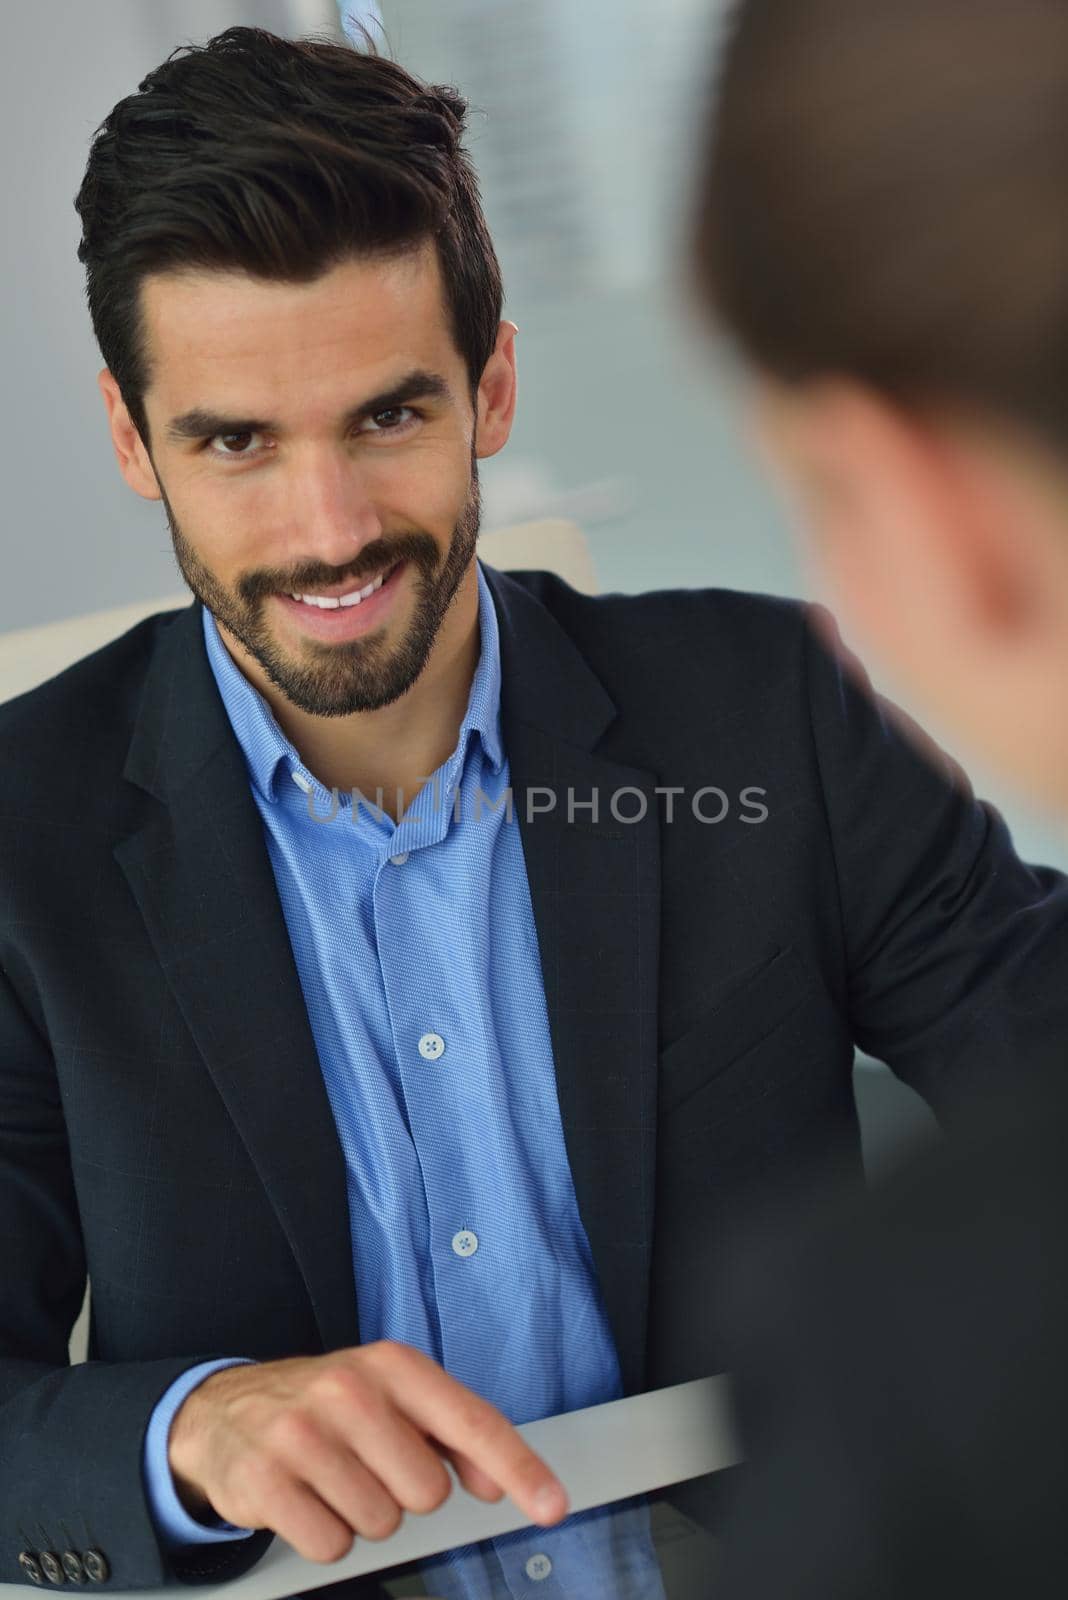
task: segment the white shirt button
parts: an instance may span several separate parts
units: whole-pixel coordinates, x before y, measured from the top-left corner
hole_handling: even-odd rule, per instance
[[[311,782],[301,773],[295,769],[290,769],[290,775],[295,784],[299,787],[306,793],[310,792],[312,787]]]
[[[389,858],[391,864],[395,866],[401,866],[407,862],[409,858],[409,852],[405,851],[397,854]]]
[[[529,1558],[525,1565],[525,1571],[528,1578],[535,1581],[539,1581],[549,1576],[552,1570],[552,1564],[550,1558],[545,1553],[537,1553]]]
[[[461,1230],[454,1235],[451,1242],[453,1250],[458,1256],[466,1257],[474,1254],[478,1247],[478,1240],[476,1235],[469,1230]]]
[[[421,1037],[418,1042],[418,1049],[421,1056],[427,1060],[436,1060],[445,1052],[445,1042],[438,1033],[428,1032]]]

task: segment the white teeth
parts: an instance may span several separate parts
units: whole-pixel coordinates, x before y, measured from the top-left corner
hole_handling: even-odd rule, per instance
[[[289,597],[308,605],[323,609],[335,609],[344,603],[351,603],[336,598],[309,596],[291,593]]]
[[[321,597],[291,593],[291,598],[322,609],[333,609],[358,605],[381,587],[389,573],[383,573],[363,588],[337,598]]]
[[[340,605],[345,606],[350,606],[358,604],[380,588],[388,575],[384,573],[380,575],[374,580],[362,589],[340,598]]]

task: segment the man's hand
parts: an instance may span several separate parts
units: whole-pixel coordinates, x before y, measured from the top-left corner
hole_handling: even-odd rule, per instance
[[[379,1541],[396,1530],[404,1509],[422,1514],[434,1510],[448,1497],[452,1484],[441,1457],[449,1458],[468,1492],[494,1502],[505,1492],[532,1521],[550,1526],[568,1513],[567,1495],[559,1481],[497,1409],[465,1387],[420,1351],[401,1343],[381,1341],[324,1355],[226,1368],[207,1377],[182,1403],[172,1423],[167,1454],[178,1494],[194,1517],[209,1510],[238,1526],[271,1529],[308,1559],[330,1564],[349,1552],[354,1534]]]

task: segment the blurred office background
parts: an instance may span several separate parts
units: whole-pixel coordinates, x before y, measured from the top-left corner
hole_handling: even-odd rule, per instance
[[[713,348],[688,301],[679,260],[698,112],[707,88],[726,0],[721,0],[460,0],[245,0],[53,0],[50,5],[6,7],[2,78],[5,314],[3,318],[4,581],[0,589],[0,633],[173,592],[181,587],[162,510],[133,496],[119,477],[95,380],[100,363],[86,311],[74,204],[92,131],[113,105],[178,44],[201,41],[235,23],[262,25],[283,34],[343,37],[340,12],[365,21],[391,54],[425,79],[456,84],[471,102],[470,144],[505,273],[508,315],[518,324],[521,401],[508,450],[482,466],[487,529],[545,516],[568,516],[585,528],[602,590],[717,584],[783,594],[812,593],[775,496],[761,480],[739,420],[737,383],[725,354]],[[862,1062],[858,1078],[869,1167],[880,1170],[931,1122],[917,1098],[875,1066]],[[966,761],[981,792],[1000,805],[1027,857],[1068,865],[1068,841],[1019,796]],[[898,699],[907,699],[878,671],[877,684]]]

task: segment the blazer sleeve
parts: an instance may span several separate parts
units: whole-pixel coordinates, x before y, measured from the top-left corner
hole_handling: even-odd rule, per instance
[[[1028,865],[1017,856],[1006,822],[990,804],[977,800],[963,771],[906,714],[875,693],[863,668],[842,644],[833,620],[822,607],[811,606],[806,645],[808,695],[814,748],[834,856],[846,952],[848,1003],[854,1038],[861,1049],[884,1062],[923,1096],[945,1127],[1015,1093],[1023,1074],[1037,1081],[1063,1070],[1068,1013],[1068,878],[1050,867]]]
[[[85,1293],[86,1265],[60,1095],[50,1049],[16,992],[9,974],[0,966],[0,1465],[0,1582],[33,1584],[20,1555],[99,1552],[108,1575],[96,1588],[150,1588],[178,1582],[219,1582],[248,1570],[262,1556],[273,1535],[261,1529],[246,1540],[168,1555],[154,1527],[141,1472],[144,1436],[155,1405],[180,1373],[221,1351],[177,1358],[112,1364],[96,1361],[70,1366],[67,1344]]]

